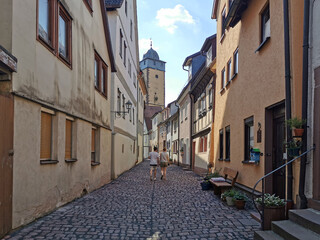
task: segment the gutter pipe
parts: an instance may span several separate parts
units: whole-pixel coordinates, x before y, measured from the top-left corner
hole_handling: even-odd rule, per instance
[[[309,54],[308,55],[309,47],[309,16],[310,0],[304,0],[304,22],[303,45],[303,67],[302,90],[302,119],[308,119],[308,108],[307,110],[308,104],[308,68],[309,60],[308,62]],[[307,208],[307,199],[305,195],[305,186],[306,164],[307,159],[305,155],[301,158],[300,167],[299,192],[300,202],[300,208],[303,209]],[[304,132],[302,140],[302,152],[305,152],[307,148],[307,138],[308,140],[307,131],[307,127],[305,123],[304,128]]]
[[[284,39],[285,61],[285,94],[286,120],[291,119],[292,114],[291,97],[291,84],[290,51],[290,46],[289,23],[289,11],[288,0],[283,0],[284,22]],[[292,164],[287,165],[287,202],[288,200],[290,206],[292,206],[292,192],[293,175]],[[289,126],[287,126],[286,131],[286,136],[288,142],[292,139],[292,132]],[[293,159],[291,157],[287,159],[289,160]]]

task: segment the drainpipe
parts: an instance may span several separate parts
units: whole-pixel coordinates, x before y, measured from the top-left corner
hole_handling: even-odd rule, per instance
[[[178,145],[177,143],[178,147],[177,145],[178,151],[177,157],[178,163],[178,167],[179,165],[179,157],[180,141],[180,109],[178,105],[177,106],[177,102],[175,102],[175,105],[178,109],[177,113],[178,111]]]
[[[192,137],[193,123],[193,117],[192,119],[193,113],[192,115],[193,107],[193,95],[189,93],[190,101],[190,119],[189,117],[190,121],[190,146],[189,144],[190,150],[190,157],[189,155],[190,161],[190,168],[191,170],[193,166],[192,165],[193,158],[192,157],[192,151],[193,141]]]
[[[308,56],[309,46],[309,16],[310,0],[304,0],[304,23],[303,46],[303,68],[302,91],[302,119],[307,119],[307,115],[308,113],[307,109],[308,101],[308,64],[309,64],[308,60],[309,54]],[[303,209],[307,208],[307,199],[305,195],[305,182],[306,166],[306,162],[307,158],[305,154],[301,159],[300,166],[299,192],[300,202],[300,208]],[[307,127],[308,126],[304,125],[304,132],[302,140],[302,152],[305,152],[307,149]]]
[[[284,22],[284,39],[285,61],[285,93],[286,119],[291,119],[292,112],[291,103],[291,80],[290,57],[290,46],[289,23],[289,11],[288,0],[283,0]],[[292,190],[293,175],[292,164],[287,165],[287,194],[288,208],[292,208]],[[289,126],[287,126],[286,132],[287,137],[286,135],[287,141],[288,141],[292,139],[292,132]],[[287,159],[291,161],[292,158]]]

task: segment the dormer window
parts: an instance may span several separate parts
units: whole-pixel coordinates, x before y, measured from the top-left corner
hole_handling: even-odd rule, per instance
[[[188,75],[189,79],[192,77],[192,64],[189,65]]]

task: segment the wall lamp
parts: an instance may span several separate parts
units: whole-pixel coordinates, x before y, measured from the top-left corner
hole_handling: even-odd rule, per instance
[[[130,100],[129,100],[125,103],[127,111],[111,111],[115,113],[115,118],[120,117],[121,117],[122,113],[123,115],[128,114],[129,114],[130,110],[132,106],[132,104]]]

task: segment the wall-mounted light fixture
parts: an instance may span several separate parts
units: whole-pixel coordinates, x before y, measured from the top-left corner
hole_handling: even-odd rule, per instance
[[[128,100],[125,104],[127,111],[113,111],[111,112],[115,113],[115,118],[120,117],[123,115],[121,114],[126,115],[124,114],[129,114],[130,110],[132,106],[132,104],[130,100]]]

